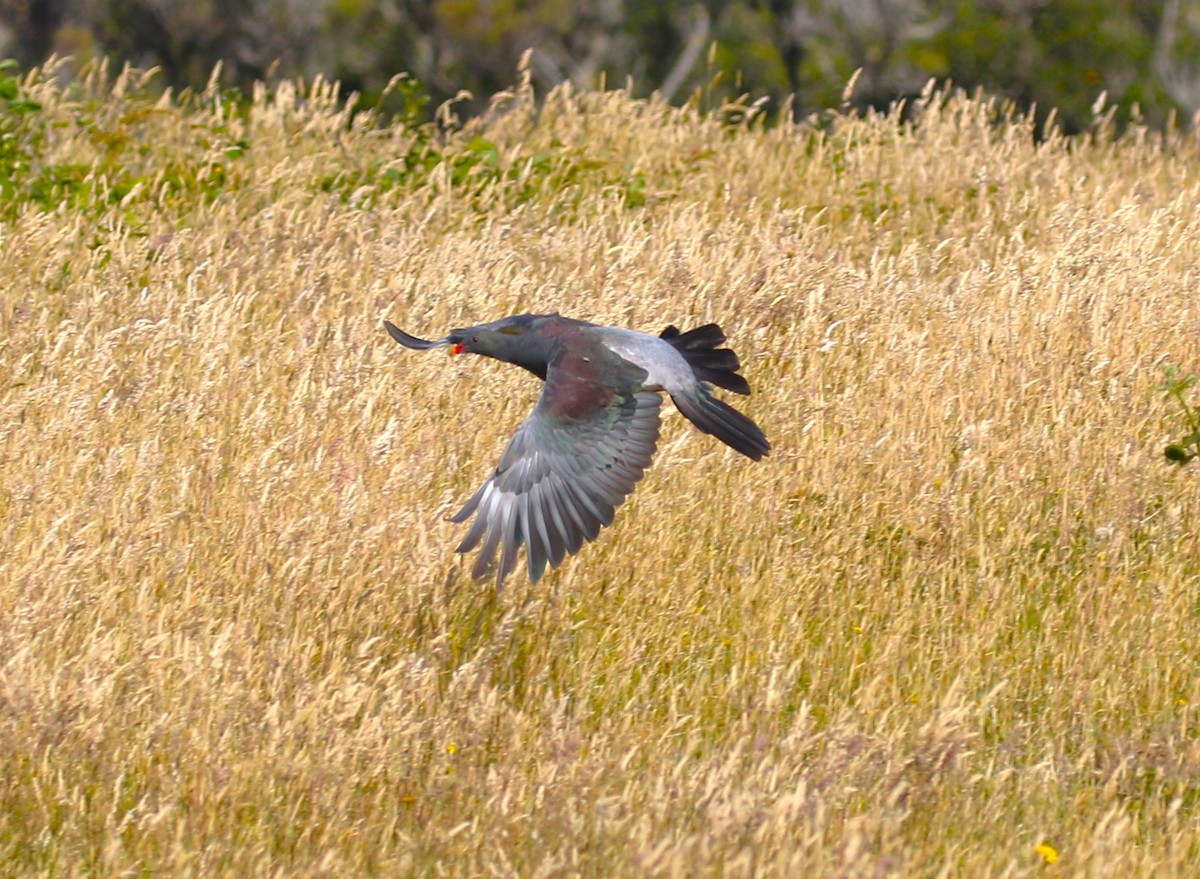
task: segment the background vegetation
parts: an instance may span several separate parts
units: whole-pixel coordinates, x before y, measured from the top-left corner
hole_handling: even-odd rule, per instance
[[[1136,102],[1147,120],[1162,125],[1172,111],[1190,119],[1200,108],[1200,3],[1190,0],[981,0],[659,0],[653,3],[606,0],[269,0],[0,0],[0,56],[13,55],[25,65],[40,64],[52,51],[84,61],[102,55],[143,66],[161,65],[167,85],[203,89],[216,62],[223,63],[225,83],[248,90],[254,81],[299,75],[338,80],[374,105],[394,73],[405,71],[425,85],[435,107],[467,90],[462,112],[480,112],[488,96],[509,85],[521,53],[533,47],[531,76],[543,91],[568,80],[581,90],[633,81],[636,96],[656,91],[677,104],[701,89],[728,99],[746,92],[769,99],[776,110],[788,95],[801,116],[837,104],[844,83],[861,68],[857,105],[884,108],[898,96],[916,97],[929,78],[948,79],[970,91],[979,86],[1028,107],[1055,108],[1068,131],[1081,130],[1090,118],[1090,107],[1101,91],[1128,111]]]
[[[377,125],[327,85],[258,87],[245,105],[213,87],[187,98],[157,95],[138,73],[49,69],[0,77],[0,857],[6,875],[587,876],[1190,876],[1200,868],[1200,609],[1196,466],[1170,467],[1162,446],[1192,430],[1193,389],[1165,364],[1194,371],[1200,327],[1200,166],[1194,137],[1135,125],[1119,136],[1106,109],[1073,141],[991,101],[929,90],[902,114],[827,113],[814,124],[766,124],[746,105],[684,106],[562,86],[537,103],[527,82],[462,129]],[[468,581],[451,550],[462,531],[444,520],[486,475],[538,392],[536,381],[500,364],[404,352],[385,336],[383,317],[422,335],[519,310],[550,310],[643,329],[721,321],[757,393],[746,404],[776,445],[771,459],[753,465],[669,416],[655,467],[600,541],[533,589],[516,577],[505,593]]]

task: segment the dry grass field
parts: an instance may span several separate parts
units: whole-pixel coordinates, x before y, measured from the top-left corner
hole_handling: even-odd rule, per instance
[[[242,106],[219,93],[158,97],[134,74],[62,81],[52,68],[23,77],[0,118],[0,401],[0,876],[1168,877],[1200,875],[1200,466],[1171,467],[1162,447],[1188,431],[1182,411],[1160,388],[1166,363],[1200,371],[1200,149],[1192,134],[1114,133],[1101,110],[1091,135],[1070,142],[981,99],[931,92],[900,115],[828,114],[802,124],[761,125],[749,107],[675,109],[615,93],[501,96],[489,118],[443,135],[351,115],[328,85],[269,87]],[[654,467],[597,542],[532,588],[521,572],[499,594],[452,551],[465,529],[445,521],[488,475],[540,389],[537,380],[504,363],[403,350],[386,336],[382,319],[425,337],[515,312],[548,311],[650,331],[720,321],[756,393],[736,403],[764,427],[776,450],[756,465],[696,431],[669,406]]]

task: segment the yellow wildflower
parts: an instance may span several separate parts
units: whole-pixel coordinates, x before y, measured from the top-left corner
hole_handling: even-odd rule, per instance
[[[1035,847],[1035,851],[1043,860],[1047,864],[1053,864],[1058,860],[1059,856],[1057,851],[1054,847],[1047,843],[1041,843]]]

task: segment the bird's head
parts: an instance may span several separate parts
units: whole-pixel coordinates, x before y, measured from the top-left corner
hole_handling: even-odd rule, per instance
[[[539,315],[518,315],[485,324],[452,330],[448,337],[451,354],[471,353],[515,363],[515,355],[527,349],[533,341],[536,348],[537,334],[531,332]]]
[[[385,322],[388,331],[396,341],[408,348],[423,350],[435,347],[448,346],[451,354],[473,353],[521,366],[544,378],[548,365],[554,354],[558,341],[554,332],[545,325],[548,318],[557,317],[550,315],[516,315],[486,324],[452,330],[446,338],[433,341],[422,340],[401,331],[389,322]]]

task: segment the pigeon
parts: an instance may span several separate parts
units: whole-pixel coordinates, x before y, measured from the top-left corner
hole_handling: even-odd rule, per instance
[[[756,462],[768,455],[771,447],[759,425],[712,394],[713,385],[745,396],[751,393],[736,353],[722,346],[727,337],[713,322],[684,333],[670,325],[658,336],[569,318],[556,314],[519,314],[481,325],[452,330],[447,337],[433,341],[416,338],[384,320],[387,331],[398,344],[416,351],[448,346],[451,354],[472,353],[524,367],[545,382],[536,405],[510,441],[492,475],[450,520],[458,524],[475,517],[456,552],[467,553],[480,547],[471,575],[477,580],[495,572],[497,591],[517,565],[519,548],[525,546],[529,580],[535,584],[548,567],[556,570],[568,554],[574,555],[613,521],[614,513],[649,467],[658,439],[663,391],[696,427]]]

